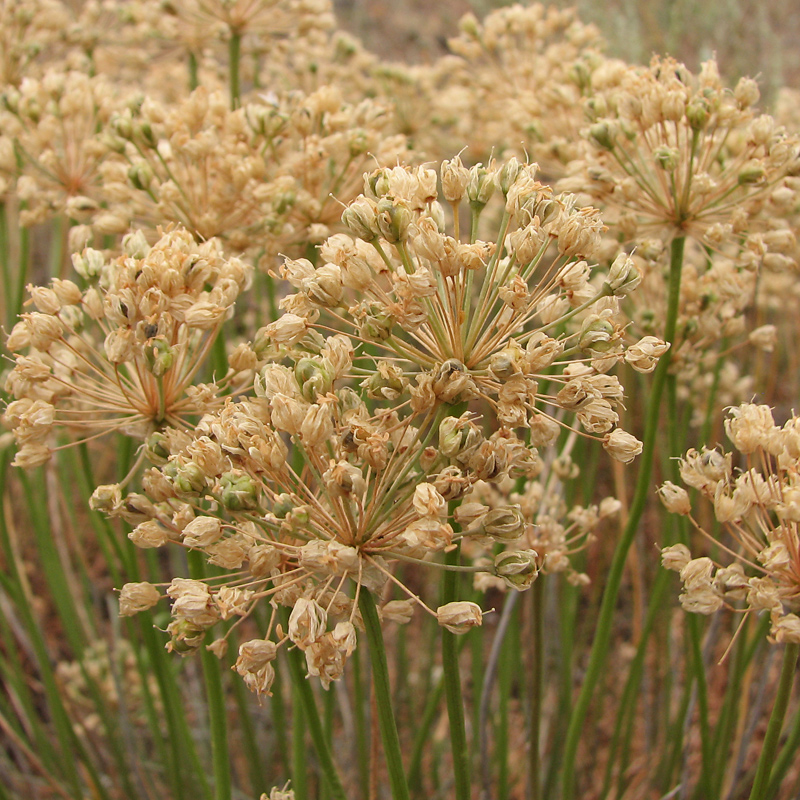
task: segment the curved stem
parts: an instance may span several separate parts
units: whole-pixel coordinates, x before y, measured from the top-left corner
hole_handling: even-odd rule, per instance
[[[611,639],[614,612],[625,566],[625,562],[651,492],[651,478],[660,420],[661,402],[671,358],[671,348],[661,358],[655,371],[645,419],[644,439],[639,471],[627,523],[615,550],[603,596],[585,679],[571,716],[566,738],[562,772],[564,800],[571,800],[575,792],[575,762],[579,740],[596,685],[603,673]],[[675,341],[685,238],[679,237],[673,240],[671,247],[668,308],[664,339],[672,345]]]
[[[302,699],[297,685],[293,685],[291,694],[293,711],[292,716],[292,787],[294,791],[296,800],[308,800],[307,758],[303,704]]]
[[[785,645],[784,656],[779,684],[757,768],[755,779],[750,796],[750,800],[762,800],[766,798],[770,774],[772,769],[793,683],[797,663],[800,652],[800,644],[792,642]]]
[[[411,800],[403,766],[401,749],[391,701],[391,692],[385,648],[378,614],[374,599],[370,591],[361,585],[359,596],[359,607],[363,620],[369,649],[378,715],[380,729],[389,776],[393,800]]]

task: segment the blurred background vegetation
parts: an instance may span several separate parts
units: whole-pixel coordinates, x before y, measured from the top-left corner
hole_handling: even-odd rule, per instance
[[[605,0],[601,3],[594,0],[552,0],[548,4],[563,8],[576,7],[583,22],[596,24],[606,39],[608,54],[633,63],[647,63],[653,54],[669,54],[682,61],[692,70],[696,70],[701,62],[716,54],[721,73],[731,82],[745,75],[758,78],[765,99],[772,100],[780,87],[800,88],[800,0]],[[459,20],[464,14],[473,13],[481,19],[493,9],[512,4],[495,0],[440,0],[433,4],[428,0],[404,0],[400,2],[365,0],[334,0],[339,24],[358,36],[369,49],[388,59],[401,59],[408,62],[431,61],[447,52],[447,39],[456,34]]]

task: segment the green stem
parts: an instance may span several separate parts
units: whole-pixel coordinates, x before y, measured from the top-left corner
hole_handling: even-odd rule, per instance
[[[513,676],[522,672],[516,670],[514,656],[520,652],[520,613],[513,613],[508,631],[503,641],[503,652],[499,661],[498,678],[499,699],[498,710],[498,719],[495,731],[495,740],[494,757],[497,764],[497,800],[508,800],[509,796],[509,706],[512,695]]]
[[[362,671],[362,653],[358,648],[353,655],[354,711],[357,759],[358,782],[361,800],[366,800],[369,796],[370,774],[369,741],[368,728],[366,717],[368,701],[364,691],[365,683]]]
[[[188,56],[189,85],[190,93],[199,87],[198,59],[197,54],[193,51],[189,51]]]
[[[229,77],[231,110],[234,110],[240,106],[240,70],[241,40],[242,38],[240,33],[232,31],[229,46]]]
[[[459,664],[459,648],[456,634],[442,629],[442,661],[445,695],[448,714],[456,800],[470,800],[470,766]],[[442,605],[455,601],[457,597],[457,573],[448,571],[442,577]],[[456,566],[460,555],[460,541],[458,546],[445,555],[445,564]]]
[[[270,704],[271,719],[276,733],[276,742],[280,764],[286,774],[290,774],[290,767],[288,755],[289,751],[285,703],[283,686],[282,665],[276,660],[275,665],[275,676],[272,689],[273,693]]]
[[[201,657],[208,709],[209,729],[211,738],[212,760],[214,779],[214,800],[231,800],[231,780],[230,757],[228,746],[228,725],[221,671],[218,659],[204,647],[201,647]],[[202,555],[199,551],[190,551],[187,555],[191,576],[196,579],[205,578],[205,566],[203,562]]]
[[[698,783],[698,787],[703,797],[709,797],[713,767],[711,738],[710,734],[708,688],[705,672],[705,663],[703,657],[701,641],[701,619],[695,614],[690,614],[687,623],[688,634],[691,650],[691,668],[694,673],[697,691],[699,725],[701,736],[701,745],[702,767]]]
[[[7,202],[0,202],[0,273],[2,273],[3,301],[3,315],[9,330],[13,327],[15,317],[9,304],[12,297],[12,279],[10,267],[10,246]]]
[[[288,659],[293,686],[299,696],[303,711],[306,724],[319,760],[321,770],[332,796],[336,800],[348,800],[331,754],[317,709],[311,685],[307,679],[306,672],[303,665],[303,654],[296,648],[290,648],[288,652]]]
[[[750,796],[750,800],[764,800],[767,795],[770,773],[774,762],[781,731],[786,713],[794,679],[795,671],[800,651],[800,644],[792,642],[785,645],[784,656],[779,684],[757,768],[755,779]]]
[[[293,710],[292,723],[292,786],[295,793],[296,800],[308,800],[308,788],[306,740],[305,736],[306,728],[304,719],[302,698],[298,686],[292,685],[292,706]]]
[[[21,312],[24,298],[27,278],[30,266],[30,258],[31,254],[30,241],[30,232],[29,228],[21,226],[19,230],[19,248],[18,275],[16,289],[11,311],[13,320]]]
[[[402,761],[402,754],[391,702],[391,691],[384,643],[376,605],[371,593],[362,585],[359,594],[359,607],[363,619],[370,655],[378,716],[385,757],[387,764],[393,800],[411,800]]]
[[[775,760],[771,773],[767,797],[771,800],[776,797],[781,784],[788,770],[796,762],[797,749],[800,745],[800,709],[795,714],[794,720],[781,752]]]
[[[603,673],[611,639],[614,613],[627,557],[651,492],[651,478],[660,420],[661,402],[671,358],[671,348],[661,358],[655,371],[645,419],[644,439],[639,471],[627,523],[615,550],[603,596],[585,679],[572,713],[567,733],[562,768],[563,800],[572,800],[575,793],[575,763],[579,741],[595,688]],[[674,344],[677,322],[685,237],[678,237],[673,240],[671,247],[668,307],[664,340]]]
[[[714,764],[709,719],[708,689],[701,641],[702,637],[701,620],[696,614],[690,614],[687,623],[687,627],[691,651],[691,664],[690,683],[696,680],[698,707],[698,713],[701,741],[702,766],[698,786],[705,797],[712,797],[711,782]],[[669,468],[670,479],[677,483],[680,478],[679,461],[675,458],[681,450],[681,428],[679,417],[677,391],[677,379],[675,375],[669,375],[666,382],[667,402],[668,407],[667,422],[669,449],[668,455],[672,456]],[[679,542],[688,542],[688,527],[686,518],[681,516],[676,518]]]
[[[540,576],[532,588],[530,610],[531,614],[530,669],[530,717],[529,740],[529,774],[528,795],[531,800],[541,800],[540,729],[541,725],[543,676],[543,656],[544,634],[543,628],[544,584],[544,577]]]

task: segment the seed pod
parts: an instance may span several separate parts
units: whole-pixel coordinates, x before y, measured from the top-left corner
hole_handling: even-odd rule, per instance
[[[528,589],[538,575],[540,566],[540,560],[538,554],[535,550],[522,550],[518,551],[500,553],[495,557],[494,564],[495,574],[502,578],[508,587],[520,591]]]

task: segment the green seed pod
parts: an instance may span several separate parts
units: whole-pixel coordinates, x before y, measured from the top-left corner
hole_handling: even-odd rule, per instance
[[[679,161],[679,153],[677,149],[669,147],[665,145],[661,145],[654,150],[654,158],[658,166],[669,173],[674,172],[678,165]]]
[[[310,402],[316,402],[317,395],[329,393],[332,386],[334,369],[327,358],[300,358],[295,367],[295,375],[303,397]]]
[[[394,243],[403,241],[407,238],[409,226],[412,220],[411,212],[402,202],[385,197],[378,200],[376,214],[377,227],[381,235],[387,242]]]
[[[495,574],[503,579],[508,587],[520,591],[527,590],[539,574],[539,557],[537,552],[533,550],[521,550],[519,551],[501,553],[495,557],[494,566]]]
[[[233,511],[252,510],[258,507],[259,492],[252,478],[248,475],[237,472],[226,472],[220,478],[220,495],[222,504],[229,510]]]
[[[404,392],[406,386],[404,381],[402,371],[398,367],[390,367],[374,373],[365,381],[361,384],[367,389],[367,396],[372,399],[384,399],[395,398]]]
[[[638,287],[641,281],[641,275],[634,262],[627,254],[623,253],[616,257],[610,269],[606,283],[613,295],[618,296],[625,296]]]
[[[740,172],[738,176],[738,181],[739,185],[749,185],[758,183],[762,181],[765,173],[763,166],[756,164],[747,164]]]
[[[589,136],[600,148],[607,150],[613,150],[615,145],[616,131],[613,125],[607,121],[600,121],[592,125],[589,130]]]
[[[440,422],[438,435],[439,451],[448,458],[455,458],[462,452],[467,445],[470,432],[470,423],[465,424],[462,419],[455,417],[447,417]]]
[[[177,492],[188,495],[199,495],[205,491],[207,487],[207,483],[206,476],[198,465],[190,461],[183,465],[178,465],[173,481],[173,484]],[[167,475],[166,466],[163,472]],[[177,462],[169,462],[168,466]]]
[[[173,366],[174,360],[174,352],[164,337],[149,340],[144,350],[146,364],[155,377],[162,377]]]
[[[142,162],[130,166],[127,173],[129,181],[133,187],[141,191],[147,191],[149,188],[154,176],[152,168],[146,162]]]
[[[148,147],[153,148],[157,147],[158,141],[154,134],[151,126],[148,121],[141,121],[136,128],[136,134]]]
[[[362,338],[374,341],[385,341],[391,337],[391,332],[395,321],[393,316],[380,306],[372,305],[367,311],[360,323],[359,329],[359,333]]]
[[[390,171],[386,168],[379,168],[367,176],[365,180],[365,189],[376,198],[381,198],[388,194],[390,190]]]
[[[613,323],[606,319],[594,316],[589,318],[583,323],[579,340],[579,345],[582,350],[587,351],[603,353],[608,352],[613,345],[615,332]]]
[[[172,652],[176,652],[182,655],[190,654],[199,649],[205,637],[205,630],[194,625],[185,619],[176,619],[168,625],[167,631],[170,635],[170,641],[167,648]]]
[[[508,506],[494,509],[488,512],[484,518],[483,529],[485,534],[500,541],[511,541],[519,538],[525,530],[525,521],[519,506]]]
[[[282,493],[276,497],[272,512],[278,519],[285,519],[288,514],[294,509],[295,504],[291,495],[286,493]]]
[[[706,125],[710,116],[710,111],[708,103],[703,97],[695,97],[689,103],[687,107],[686,114],[687,119],[692,130],[697,131],[702,130]]]
[[[480,163],[470,169],[466,189],[466,193],[471,206],[479,210],[481,209],[488,203],[496,188],[495,175],[487,170]]]
[[[523,166],[516,157],[512,157],[509,161],[505,163],[501,170],[499,178],[499,184],[502,192],[506,197],[509,190],[522,170]]]
[[[376,215],[376,205],[374,201],[361,195],[342,212],[342,222],[355,236],[368,242],[374,241],[378,235],[378,231]]]
[[[132,139],[133,133],[133,126],[131,118],[129,116],[121,115],[116,115],[111,118],[110,124],[111,130],[118,136],[124,140],[128,141]]]

